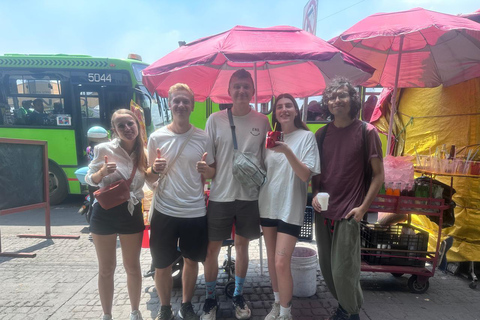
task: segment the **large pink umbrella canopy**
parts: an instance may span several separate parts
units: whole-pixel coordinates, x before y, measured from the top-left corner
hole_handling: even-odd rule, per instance
[[[427,10],[420,8],[410,9],[412,10],[390,13],[377,13],[362,20],[329,42],[344,51],[349,53],[373,66],[376,70],[373,76],[363,85],[370,86],[381,85],[385,87],[394,87],[399,56],[401,55],[397,86],[401,88],[414,87],[435,87],[441,84],[447,86],[459,83],[480,76],[480,24],[461,17]]]
[[[194,41],[173,51],[143,70],[143,82],[150,92],[156,92],[163,97],[167,97],[170,86],[179,82],[188,84],[195,94],[195,101],[202,101],[209,97],[216,103],[230,103],[231,99],[228,94],[228,85],[231,75],[237,70],[243,68],[250,72],[256,81],[257,102],[267,102],[274,96],[283,93],[289,93],[296,97],[307,97],[321,94],[329,81],[336,76],[345,76],[355,83],[362,83],[370,77],[374,69],[360,60],[340,51],[323,40],[300,29],[287,26],[279,26],[268,28],[257,28],[237,26],[230,30],[219,34]]]
[[[441,84],[449,86],[480,76],[480,24],[458,16],[440,13],[419,8],[406,11],[374,14],[362,20],[329,42],[344,51],[349,53],[373,66],[376,70],[373,76],[363,85],[368,86],[382,85],[384,87],[393,87],[392,110],[390,119],[387,150],[390,152],[393,118],[395,111],[396,88],[421,87],[435,87]]]

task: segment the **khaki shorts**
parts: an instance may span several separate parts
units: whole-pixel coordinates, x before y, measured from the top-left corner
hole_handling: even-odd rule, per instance
[[[231,236],[233,224],[235,227],[235,234],[251,240],[256,239],[260,237],[260,218],[258,206],[258,201],[248,201],[236,200],[232,202],[221,202],[209,201],[207,209],[208,233],[208,237],[210,241],[222,241],[230,238]]]

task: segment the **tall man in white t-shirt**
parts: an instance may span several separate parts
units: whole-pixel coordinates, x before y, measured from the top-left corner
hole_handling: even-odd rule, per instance
[[[208,233],[209,241],[206,261],[204,262],[206,289],[206,298],[202,316],[202,320],[215,320],[218,307],[216,299],[216,283],[218,272],[218,257],[223,240],[230,238],[233,224],[235,226],[235,238],[234,242],[236,251],[235,272],[235,289],[233,301],[236,319],[250,319],[251,312],[243,297],[243,286],[247,272],[249,259],[248,254],[249,241],[260,237],[258,201],[259,189],[247,189],[234,179],[232,172],[233,150],[234,150],[231,129],[226,109],[213,114],[209,118],[206,125],[206,130],[211,142],[206,162],[217,170],[212,181],[207,213],[208,221]],[[242,69],[235,72],[230,79],[228,92],[233,102],[232,111],[239,151],[251,153],[258,158],[259,163],[263,163],[262,159],[266,134],[271,128],[267,117],[251,109],[250,104],[255,91],[252,77],[246,70]]]
[[[148,144],[148,156],[150,166],[147,170],[147,184],[154,184],[158,179],[160,174],[165,174],[165,178],[161,180],[155,190],[154,211],[151,220],[151,234],[150,245],[153,263],[155,270],[155,284],[161,303],[160,311],[156,319],[161,320],[172,320],[174,316],[170,303],[172,284],[172,264],[182,254],[184,261],[184,265],[182,277],[183,293],[182,302],[179,314],[182,319],[191,320],[198,320],[199,316],[195,313],[191,301],[194,292],[198,271],[198,263],[205,260],[208,242],[206,212],[203,187],[205,179],[213,177],[215,169],[208,166],[205,161],[209,144],[209,140],[206,133],[190,124],[190,115],[194,107],[194,94],[186,84],[176,84],[170,88],[168,100],[173,119],[172,123],[156,131],[150,136]],[[176,249],[179,243],[180,252]]]

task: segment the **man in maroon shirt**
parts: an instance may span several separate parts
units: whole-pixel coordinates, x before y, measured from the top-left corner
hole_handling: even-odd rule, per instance
[[[383,184],[384,178],[381,143],[378,135],[374,127],[359,120],[360,101],[356,90],[346,79],[336,78],[323,93],[323,103],[328,109],[329,116],[334,121],[315,132],[321,158],[321,174],[312,178],[313,198],[312,205],[316,211],[315,228],[321,270],[328,288],[339,303],[337,310],[329,319],[335,320],[346,319],[359,319],[359,312],[364,298],[360,285],[360,222]],[[315,196],[319,192],[325,192],[330,195],[328,209],[323,211]],[[365,182],[371,178],[365,176],[365,172],[372,172],[370,185]],[[366,165],[371,166],[371,171],[366,169]]]

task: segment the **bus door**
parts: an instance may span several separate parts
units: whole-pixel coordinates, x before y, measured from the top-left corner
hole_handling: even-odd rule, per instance
[[[82,85],[76,87],[75,94],[75,98],[79,107],[80,113],[79,115],[82,120],[76,125],[80,125],[82,129],[77,131],[81,136],[77,137],[77,141],[82,141],[79,147],[85,150],[88,145],[87,132],[92,126],[101,126],[107,130],[111,129],[110,119],[114,111],[121,108],[130,109],[130,100],[132,97],[132,89],[125,86],[91,85]],[[78,154],[83,154],[83,150],[82,152]]]
[[[99,86],[93,86],[83,85],[77,87],[75,91],[75,99],[76,103],[79,107],[77,109],[77,117],[81,119],[76,123],[81,129],[76,131],[78,144],[77,145],[77,154],[81,156],[84,159],[80,159],[79,163],[85,163],[86,159],[84,153],[88,145],[87,134],[88,129],[94,126],[101,126],[107,129],[110,127],[106,125],[104,96],[102,88]]]

